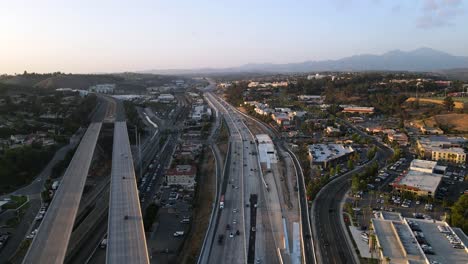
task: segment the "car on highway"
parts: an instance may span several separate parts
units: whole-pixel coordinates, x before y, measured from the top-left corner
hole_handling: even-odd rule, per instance
[[[231,232],[229,236],[231,237],[229,238],[233,238],[234,236],[235,235]]]

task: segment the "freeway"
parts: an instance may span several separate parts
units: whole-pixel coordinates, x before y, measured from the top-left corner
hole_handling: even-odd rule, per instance
[[[237,112],[253,122],[262,131],[270,136],[273,140],[278,150],[285,155],[290,156],[294,170],[297,178],[298,196],[300,220],[301,234],[302,258],[303,263],[317,263],[315,246],[312,237],[312,231],[309,210],[307,201],[305,184],[303,172],[299,161],[293,151],[290,150],[282,139],[279,133],[272,127],[252,117],[237,110]]]
[[[97,140],[101,129],[102,123],[91,123],[75,153],[64,175],[60,185],[48,209],[36,235],[22,263],[63,263],[67,249],[68,241],[70,237],[88,172],[92,159]]]
[[[223,259],[231,263],[251,263],[259,261],[266,263],[280,263],[277,256],[278,240],[273,233],[270,215],[265,199],[266,185],[262,179],[261,170],[257,155],[253,154],[256,150],[256,144],[252,134],[244,122],[244,117],[238,113],[228,104],[211,93],[207,93],[206,97],[217,109],[224,116],[230,132],[230,154],[228,176],[229,182],[224,194],[225,200],[225,207],[220,212],[219,221],[216,227],[219,235],[227,235],[226,241],[217,246],[211,251],[209,264]],[[230,232],[240,230],[240,235],[229,238]],[[252,204],[250,199],[254,197],[259,201]],[[246,206],[251,206],[255,205],[256,211]],[[228,223],[231,230],[226,231]]]
[[[114,129],[114,136],[111,177],[109,215],[108,234],[108,241],[106,263],[149,263],[149,261],[142,216],[139,202],[137,186],[130,146],[127,129],[126,122],[116,122]]]

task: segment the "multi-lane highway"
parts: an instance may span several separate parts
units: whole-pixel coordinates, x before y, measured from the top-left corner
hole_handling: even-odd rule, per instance
[[[227,263],[252,263],[256,262],[269,263],[279,263],[277,252],[277,242],[272,233],[270,218],[270,213],[266,204],[264,194],[267,190],[262,178],[258,160],[255,140],[243,120],[243,116],[238,113],[228,104],[211,93],[207,93],[206,97],[224,117],[230,132],[230,143],[228,164],[226,189],[223,194],[225,204],[223,209],[219,210],[219,217],[215,226],[217,243],[213,243],[208,263],[215,263],[222,259]],[[252,202],[251,197],[256,197],[257,202]],[[252,206],[257,209],[252,211]],[[221,235],[223,239],[219,239]]]

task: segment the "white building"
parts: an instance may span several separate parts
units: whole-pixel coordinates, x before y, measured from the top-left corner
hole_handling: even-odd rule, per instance
[[[170,94],[160,94],[157,99],[158,99],[159,102],[166,103],[170,103],[174,101],[175,99],[174,95]]]
[[[193,189],[196,184],[196,180],[195,182],[197,170],[195,166],[191,165],[178,165],[174,168],[168,169],[166,173],[166,181],[168,185],[180,185],[187,189]]]
[[[326,75],[322,75],[318,73],[314,74],[316,75],[309,75],[307,76],[307,80],[318,79],[324,79],[322,78],[326,77]]]
[[[199,121],[203,119],[208,119],[211,117],[212,113],[211,108],[205,105],[198,105],[193,107],[192,108],[192,112],[191,110],[190,118],[195,121]]]
[[[98,85],[90,86],[88,90],[91,92],[101,93],[106,94],[113,94],[116,87],[116,85],[114,84],[96,84]]]
[[[271,169],[271,164],[277,163],[278,160],[275,148],[273,143],[270,137],[266,134],[259,134],[257,135],[256,136],[256,140],[258,144],[259,157],[260,163],[264,163],[266,166],[267,170]]]
[[[312,164],[323,167],[323,168],[328,167],[333,164],[346,161],[349,155],[354,152],[354,148],[340,144],[313,144],[308,146],[309,156]]]

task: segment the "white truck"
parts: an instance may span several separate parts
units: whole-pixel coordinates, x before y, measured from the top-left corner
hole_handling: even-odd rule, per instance
[[[107,245],[108,239],[106,238],[104,238],[100,244],[100,248],[104,248],[103,249],[107,247]]]
[[[177,231],[172,235],[175,237],[183,236],[184,235],[184,231]]]
[[[58,181],[54,181],[52,185],[52,189],[55,190],[58,188],[60,182]]]

